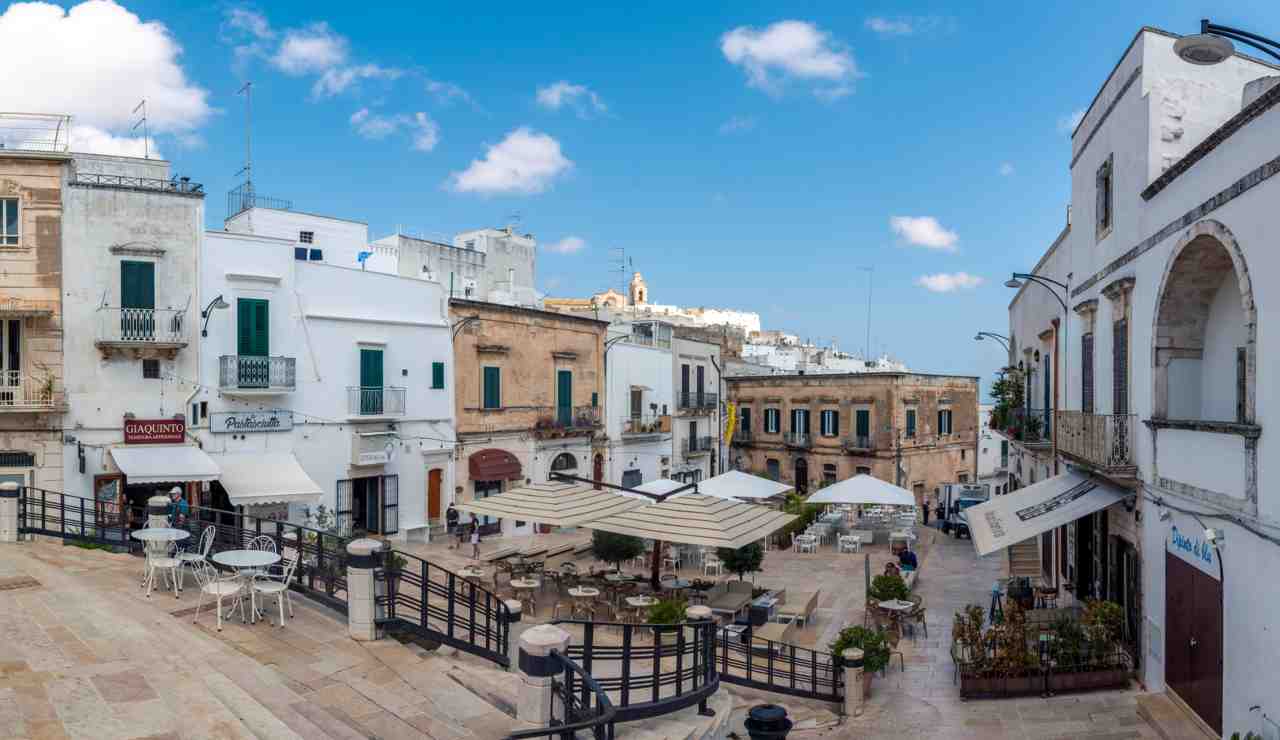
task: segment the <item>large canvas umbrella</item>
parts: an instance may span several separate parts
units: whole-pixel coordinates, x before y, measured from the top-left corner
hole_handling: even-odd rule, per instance
[[[543,483],[533,483],[499,494],[454,505],[457,509],[474,515],[516,519],[553,526],[578,526],[595,519],[646,505],[648,501],[644,497],[627,495],[613,490],[597,490],[589,483],[553,480]]]
[[[792,490],[792,486],[767,478],[733,470],[721,474],[697,483],[697,493],[726,499],[763,500],[777,496]]]
[[[914,506],[916,502],[913,494],[905,489],[865,474],[860,474],[826,487],[809,497],[805,502],[811,504],[852,504]]]

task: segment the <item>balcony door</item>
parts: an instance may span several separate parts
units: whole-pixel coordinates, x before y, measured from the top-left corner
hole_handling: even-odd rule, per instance
[[[360,348],[360,414],[365,415],[379,415],[383,413],[383,353],[382,349]]]
[[[687,399],[690,389],[690,368],[688,364],[681,364],[681,394],[682,406],[686,406],[690,405]]]
[[[265,388],[269,386],[269,301],[261,299],[239,298],[237,304],[237,379],[239,388]]]
[[[121,328],[121,339],[125,341],[155,341],[155,279],[154,262],[121,261],[121,310],[120,314]]]
[[[570,426],[572,421],[572,372],[568,370],[558,370],[557,375],[557,421],[560,426],[565,427]]]
[[[22,340],[21,336],[22,324],[21,319],[0,320],[0,405],[9,405],[22,400],[20,387],[22,379]]]
[[[696,381],[697,405],[701,407],[705,404],[704,398],[705,386],[705,367],[701,365],[696,367]]]

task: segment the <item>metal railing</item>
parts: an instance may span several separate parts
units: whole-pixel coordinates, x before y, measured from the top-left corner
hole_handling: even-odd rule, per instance
[[[753,440],[753,434],[751,430],[738,428],[734,430],[732,442],[736,444],[750,444]]]
[[[71,185],[169,193],[185,195],[204,195],[203,185],[191,182],[188,177],[166,179],[124,176],[120,175],[85,173],[77,173]]]
[[[1041,409],[1025,408],[1011,409],[1008,422],[1009,426],[1005,431],[1010,438],[1031,445],[1047,445],[1052,443],[1052,423],[1053,413],[1052,409]]]
[[[375,387],[353,386],[348,388],[348,412],[350,416],[397,416],[405,414],[406,398],[406,389],[402,387]]]
[[[667,349],[671,348],[671,341],[670,337],[660,337],[649,334],[637,333],[633,331],[624,341],[633,345],[657,347]]]
[[[784,435],[784,444],[794,447],[809,448],[812,444],[812,434],[805,432],[786,432]]]
[[[386,592],[378,601],[386,607],[384,628],[403,629],[422,634],[433,640],[487,659],[505,667],[511,664],[508,655],[511,614],[502,598],[448,570],[415,556],[395,551],[385,569]]]
[[[845,685],[843,663],[836,656],[791,644],[754,638],[749,627],[741,636],[722,633],[716,640],[716,659],[720,681],[780,693],[838,703],[843,701]]]
[[[290,200],[271,197],[257,194],[251,183],[246,182],[238,185],[227,192],[226,218],[229,219],[250,208],[262,208],[278,210],[292,210],[292,204]]]
[[[24,151],[53,152],[67,152],[69,147],[71,116],[64,114],[49,114],[10,112],[0,112],[0,149]]]
[[[182,345],[188,344],[186,317],[186,309],[157,309],[102,306],[98,310],[98,339],[99,343],[144,345],[153,344]]]
[[[222,355],[220,359],[220,388],[226,390],[233,389],[294,390],[296,386],[296,358],[279,356],[274,357],[238,355]]]
[[[716,408],[718,405],[718,394],[713,392],[687,391],[682,391],[677,393],[678,397],[677,401],[679,409],[690,410],[707,410]]]
[[[846,449],[859,450],[868,450],[872,449],[871,444],[871,439],[870,435],[858,435],[850,435],[844,438],[843,442]]]
[[[624,421],[622,434],[627,435],[655,434],[670,430],[670,416],[650,413],[627,417]]]
[[[617,712],[607,694],[593,677],[571,659],[552,649],[547,657],[563,670],[561,677],[553,678],[549,714],[549,727],[515,732],[507,736],[507,740],[558,736],[563,740],[576,738],[578,732],[590,732],[594,740],[613,740]],[[557,719],[557,709],[561,716]]]
[[[714,447],[714,439],[709,436],[703,436],[699,437],[690,437],[683,440],[683,451],[685,455],[691,455],[707,453],[711,452]]]
[[[34,378],[16,371],[0,371],[0,411],[14,411],[52,409],[56,404],[53,375],[49,375],[41,378]]]
[[[1097,414],[1080,411],[1058,411],[1056,415],[1059,451],[1091,466],[1110,471],[1134,468],[1135,424],[1136,414]]]

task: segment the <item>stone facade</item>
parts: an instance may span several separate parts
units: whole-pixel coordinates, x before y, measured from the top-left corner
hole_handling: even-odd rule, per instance
[[[860,373],[856,374],[793,375],[725,378],[728,400],[736,405],[738,416],[730,462],[733,467],[757,474],[776,477],[802,491],[812,491],[822,485],[849,478],[861,471],[913,491],[922,506],[943,483],[977,480],[978,379],[974,377],[899,373]],[[808,410],[808,433],[794,429],[793,410]],[[940,411],[950,411],[950,433],[939,433]],[[776,432],[766,428],[766,410],[778,411]],[[865,436],[858,433],[858,411],[866,412]],[[823,419],[823,412],[835,412],[836,422],[833,430]]]
[[[7,153],[0,157],[0,199],[6,200],[6,208],[17,207],[18,229],[16,243],[0,243],[0,330],[3,334],[3,363],[0,367],[0,479],[61,491],[63,450],[61,435],[62,412],[65,406],[62,343],[63,324],[60,297],[62,282],[62,179],[67,159],[64,155]]]

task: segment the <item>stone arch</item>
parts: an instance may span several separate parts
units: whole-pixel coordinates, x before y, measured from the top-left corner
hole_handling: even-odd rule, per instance
[[[1249,271],[1242,251],[1232,232],[1220,221],[1205,219],[1185,230],[1169,257],[1162,276],[1154,312],[1152,359],[1153,379],[1152,417],[1159,419],[1196,419],[1253,423],[1255,416],[1256,312]],[[1232,339],[1217,332],[1231,331],[1243,353],[1224,356],[1223,341]],[[1235,406],[1231,413],[1224,413],[1220,395],[1228,387]],[[1243,397],[1237,390],[1237,376],[1242,371],[1244,379]],[[1240,316],[1234,316],[1235,301],[1239,301]]]
[[[578,464],[577,458],[571,453],[565,452],[559,454],[552,460],[550,470],[554,472],[569,474],[577,470]]]

